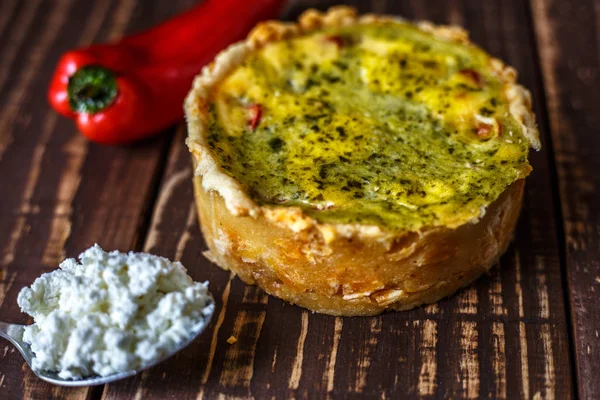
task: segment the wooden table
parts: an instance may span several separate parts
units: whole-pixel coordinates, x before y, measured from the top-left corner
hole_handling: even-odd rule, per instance
[[[143,250],[183,261],[195,280],[210,280],[218,308],[209,330],[184,352],[135,378],[100,387],[72,389],[51,386],[36,378],[9,342],[0,341],[0,398],[182,399],[187,398],[292,398],[472,398],[600,399],[600,182],[599,17],[598,3],[593,0],[564,1],[558,0],[352,1],[362,11],[388,12],[411,18],[463,25],[471,32],[474,41],[519,69],[521,82],[533,91],[544,150],[530,156],[534,171],[528,181],[524,206],[514,243],[491,273],[455,296],[423,309],[368,318],[339,318],[315,314],[270,297],[209,263],[201,254],[205,248],[193,206],[190,158],[184,144],[185,131],[183,124],[136,146],[105,147],[89,143],[77,134],[72,122],[57,116],[46,104],[46,88],[59,55],[70,48],[113,38],[149,26],[193,4],[195,0],[97,0],[1,0],[0,13],[0,321],[31,323],[16,305],[17,292],[40,274],[54,269],[64,257],[73,257],[97,241],[104,249]],[[329,2],[301,0],[293,2],[284,17],[292,19],[308,6],[326,8]],[[239,339],[234,345],[225,341],[232,335]]]

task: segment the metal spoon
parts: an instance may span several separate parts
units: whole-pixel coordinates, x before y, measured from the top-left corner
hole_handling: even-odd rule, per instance
[[[104,384],[133,376],[165,360],[189,345],[192,342],[201,334],[209,323],[214,312],[215,304],[213,302],[207,306],[205,322],[198,331],[193,333],[187,341],[185,341],[172,352],[159,359],[136,370],[131,370],[114,374],[107,376],[93,376],[75,380],[60,378],[56,372],[41,370],[31,370],[41,379],[56,385],[75,387],[82,386],[91,386]],[[29,366],[31,367],[32,361],[35,356],[31,350],[29,345],[22,340],[22,337],[25,325],[11,324],[0,321],[0,336],[11,342],[20,352]]]

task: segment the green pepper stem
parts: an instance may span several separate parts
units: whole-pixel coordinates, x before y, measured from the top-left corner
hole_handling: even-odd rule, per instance
[[[74,112],[87,113],[93,114],[102,111],[111,105],[117,97],[118,91],[115,74],[110,70],[104,67],[95,65],[90,65],[81,68],[74,73],[69,79],[67,89],[68,93],[69,105]]]

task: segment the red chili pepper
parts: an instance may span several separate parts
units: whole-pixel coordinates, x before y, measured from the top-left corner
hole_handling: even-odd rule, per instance
[[[75,119],[79,129],[85,136],[94,141],[107,144],[123,143],[152,136],[183,118],[182,102],[191,86],[194,76],[226,46],[243,38],[260,21],[278,16],[286,0],[206,0],[181,14],[149,30],[122,39],[114,43],[96,45],[67,52],[60,59],[49,87],[48,98],[52,107],[62,115]]]
[[[261,105],[257,104],[253,104],[248,107],[249,113],[249,124],[252,131],[256,129],[260,122],[262,115],[262,109]]]

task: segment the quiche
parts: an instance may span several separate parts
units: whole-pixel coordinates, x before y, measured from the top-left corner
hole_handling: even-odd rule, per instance
[[[245,283],[256,284],[272,295],[314,311],[336,315],[372,315],[387,310],[405,310],[446,297],[486,272],[507,248],[512,237],[522,200],[525,179],[532,169],[528,161],[529,148],[541,148],[528,90],[517,84],[515,71],[470,42],[464,29],[425,22],[411,23],[391,16],[359,15],[351,7],[339,6],[324,13],[308,9],[295,24],[272,21],[259,24],[244,41],[226,48],[196,79],[185,103],[189,135],[186,141],[195,163],[194,186],[201,227],[209,249],[205,256],[221,267],[236,273]]]

